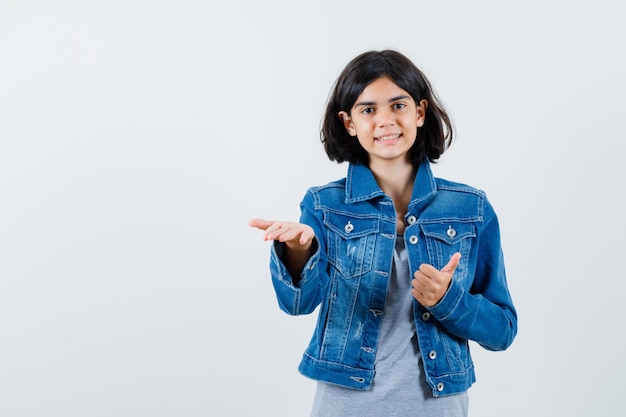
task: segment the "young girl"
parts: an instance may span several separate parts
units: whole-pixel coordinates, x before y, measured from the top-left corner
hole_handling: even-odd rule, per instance
[[[468,405],[467,390],[476,379],[467,341],[472,340],[489,350],[504,350],[512,343],[517,331],[517,316],[507,285],[497,217],[484,192],[471,187],[434,177],[430,167],[443,153],[453,138],[452,124],[423,73],[408,58],[393,50],[365,52],[353,59],[341,73],[330,97],[322,124],[321,138],[330,161],[349,162],[346,178],[308,189],[302,201],[300,222],[253,219],[249,224],[264,231],[264,239],[272,241],[270,271],[280,308],[290,315],[310,314],[320,305],[318,323],[298,369],[302,374],[318,381],[312,416],[429,416],[467,416]]]

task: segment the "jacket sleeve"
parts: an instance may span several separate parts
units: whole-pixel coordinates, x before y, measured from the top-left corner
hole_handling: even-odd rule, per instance
[[[517,314],[507,285],[503,254],[500,241],[500,234],[498,220],[489,202],[485,200],[484,222],[477,240],[476,267],[474,273],[473,282],[469,291],[460,283],[453,279],[447,292],[439,303],[429,309],[447,331],[459,337],[475,341],[486,349],[495,351],[507,349],[513,341],[517,333]]]
[[[299,315],[312,313],[322,301],[325,293],[328,281],[327,265],[322,221],[315,216],[313,198],[311,193],[307,192],[301,204],[301,215],[300,222],[311,226],[316,234],[313,243],[313,254],[305,265],[298,279],[294,280],[281,260],[286,244],[276,241],[272,244],[270,259],[270,269],[274,288],[280,309],[290,315]]]

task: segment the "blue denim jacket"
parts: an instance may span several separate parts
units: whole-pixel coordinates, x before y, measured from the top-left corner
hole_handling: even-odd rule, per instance
[[[301,204],[301,222],[309,225],[315,230],[314,253],[295,282],[281,261],[284,245],[275,241],[271,251],[270,270],[280,309],[291,315],[309,314],[320,306],[316,328],[298,370],[307,377],[356,389],[368,390],[374,378],[379,329],[384,316],[387,285],[391,274],[396,235],[396,212],[392,200],[379,187],[372,173],[365,165],[350,164],[346,178],[322,186],[309,188]],[[408,253],[410,270],[415,272],[423,262],[442,269],[452,255],[458,251],[462,256],[447,292],[439,303],[429,309],[413,301],[413,315],[427,382],[437,397],[466,391],[476,380],[467,340],[472,340],[489,350],[504,350],[512,343],[517,331],[517,316],[507,285],[497,217],[483,192],[474,188],[434,177],[427,161],[419,166],[405,220],[404,238]]]

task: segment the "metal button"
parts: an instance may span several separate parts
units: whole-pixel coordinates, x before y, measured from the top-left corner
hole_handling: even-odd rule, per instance
[[[411,235],[409,238],[409,243],[414,244],[416,244],[418,241],[419,240],[417,236],[415,235]]]
[[[417,220],[416,216],[412,215],[411,215],[407,217],[407,222],[410,226],[411,225],[415,224]]]
[[[429,312],[424,312],[422,315],[422,320],[424,321],[428,321],[430,319],[431,315]]]
[[[432,360],[436,359],[437,355],[436,351],[435,350],[431,350],[428,355],[431,360]]]
[[[350,221],[345,225],[344,229],[346,233],[349,233],[353,231],[354,230],[354,226]]]
[[[449,226],[448,231],[447,229],[447,234],[450,238],[454,238],[456,235],[456,230]]]
[[[444,383],[440,382],[437,385],[437,389],[439,392],[443,391],[445,386],[444,387]]]

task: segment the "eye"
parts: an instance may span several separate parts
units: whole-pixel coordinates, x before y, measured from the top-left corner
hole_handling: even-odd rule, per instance
[[[400,110],[398,109],[402,109],[406,107],[406,104],[404,103],[394,103],[393,105],[393,109]]]
[[[373,113],[374,109],[371,107],[366,107],[364,108],[363,108],[359,111],[363,114],[369,114]]]

